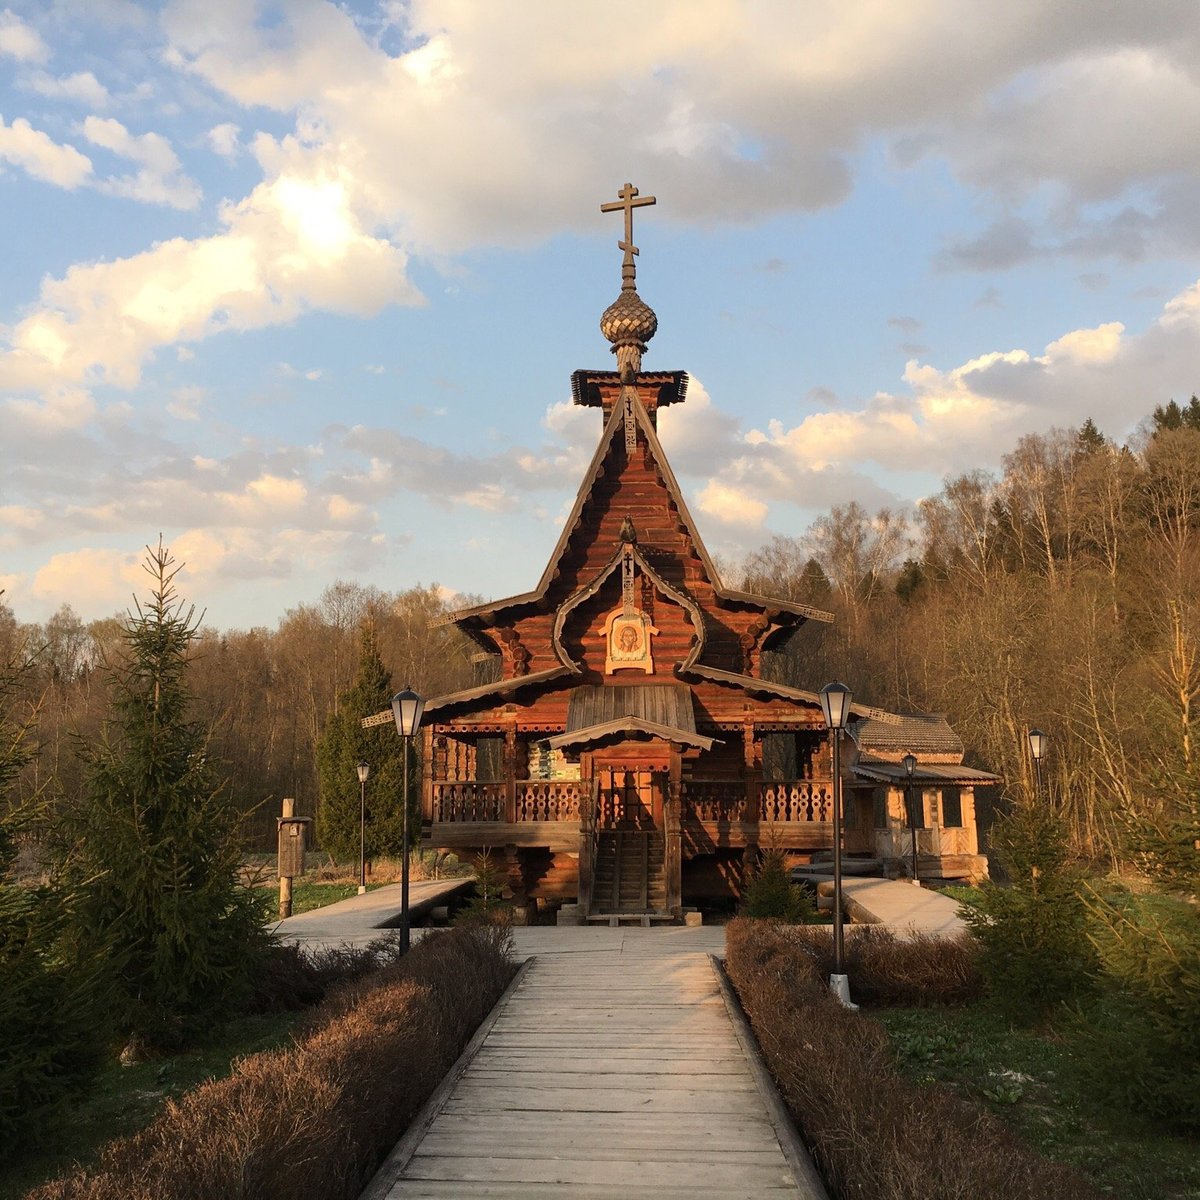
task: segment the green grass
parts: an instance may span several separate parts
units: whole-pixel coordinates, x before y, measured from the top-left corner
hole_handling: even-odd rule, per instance
[[[293,883],[293,915],[320,908],[350,898],[357,895],[357,883],[322,883],[305,881]],[[367,883],[367,890],[371,891],[385,885],[377,883]]]
[[[1194,1140],[1163,1134],[1153,1123],[1128,1110],[1105,1107],[1092,1097],[1079,1071],[1070,1039],[1058,1029],[1014,1030],[984,1004],[959,1008],[877,1009],[870,1013],[889,1030],[902,1072],[918,1083],[944,1083],[987,1105],[1046,1157],[1076,1166],[1102,1190],[1129,1200],[1195,1200],[1200,1197],[1200,1148]]]
[[[228,1076],[234,1059],[285,1045],[304,1014],[296,1012],[239,1018],[219,1028],[208,1043],[188,1053],[126,1067],[114,1063],[102,1072],[93,1090],[68,1113],[45,1147],[0,1170],[0,1200],[18,1200],[31,1188],[66,1171],[76,1162],[92,1162],[105,1142],[137,1132],[152,1120],[167,1097],[175,1097],[208,1079]]]

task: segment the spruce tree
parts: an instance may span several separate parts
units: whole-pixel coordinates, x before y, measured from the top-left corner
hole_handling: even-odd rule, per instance
[[[269,940],[264,928],[266,895],[241,885],[239,833],[242,819],[208,761],[205,732],[191,717],[187,677],[189,652],[197,636],[199,618],[176,594],[174,580],[180,568],[160,542],[156,550],[148,549],[145,567],[153,582],[149,599],[129,613],[122,628],[122,661],[107,664],[112,706],[99,744],[83,749],[87,779],[84,796],[73,812],[74,835],[65,870],[80,894],[74,920],[81,954],[105,953],[112,966],[116,1028],[133,1043],[164,1049],[177,1044],[215,1017],[233,1010],[245,998]]]
[[[29,664],[0,662],[0,1032],[0,1163],[17,1155],[24,1146],[38,1143],[52,1127],[49,1118],[57,1114],[64,1100],[83,1084],[103,1060],[105,1046],[97,988],[97,964],[81,961],[69,953],[63,934],[70,912],[70,895],[51,882],[19,882],[12,874],[20,839],[44,814],[35,800],[14,805],[10,796],[11,785],[31,756],[29,733],[33,716],[22,703],[21,688]]]
[[[360,760],[368,763],[371,772],[365,788],[366,811],[365,832],[366,858],[403,854],[403,741],[392,722],[363,729],[361,719],[389,709],[393,691],[391,677],[380,656],[373,627],[368,621],[362,629],[356,676],[350,688],[339,695],[337,711],[330,717],[318,745],[317,758],[320,792],[317,833],[321,847],[340,861],[357,861],[360,841],[360,789],[356,769]],[[410,844],[419,836],[419,813],[414,804],[409,813]],[[409,769],[410,805],[418,791],[415,753]]]

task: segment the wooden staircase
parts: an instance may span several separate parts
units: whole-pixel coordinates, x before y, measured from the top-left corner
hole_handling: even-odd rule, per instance
[[[659,830],[612,830],[599,833],[593,890],[593,913],[587,918],[591,922],[605,921],[613,925],[624,919],[642,918],[641,924],[649,924],[650,920],[669,920],[667,908],[664,837]]]

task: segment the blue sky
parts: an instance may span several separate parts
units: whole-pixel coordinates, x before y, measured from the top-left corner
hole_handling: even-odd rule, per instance
[[[0,291],[0,587],[21,620],[42,620],[65,602],[87,619],[123,609],[140,583],[139,554],[160,532],[187,566],[180,585],[219,628],[269,624],[340,577],[395,590],[420,582],[492,597],[528,589],[541,572],[599,432],[597,412],[570,408],[569,373],[612,363],[597,320],[619,289],[621,219],[598,211],[628,179],[659,203],[636,214],[640,293],[660,317],[645,368],[688,370],[694,381],[688,403],[663,415],[663,437],[709,547],[729,564],[776,533],[801,536],[816,514],[849,500],[904,510],[959,471],[998,466],[1022,434],[1094,420],[1120,440],[1158,403],[1193,393],[1200,345],[1200,8],[1193,3],[814,3],[720,0],[381,3],[44,0],[0,9],[0,177],[7,231]]]

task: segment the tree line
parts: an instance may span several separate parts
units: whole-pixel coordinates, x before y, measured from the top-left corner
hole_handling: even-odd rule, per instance
[[[724,571],[740,587],[832,609],[838,619],[830,626],[807,624],[768,664],[778,679],[808,687],[843,678],[862,700],[891,708],[946,712],[963,738],[970,761],[1001,773],[1009,799],[1032,799],[1033,775],[1025,734],[1034,725],[1052,734],[1052,752],[1045,764],[1046,792],[1067,820],[1073,851],[1097,860],[1128,859],[1145,825],[1196,822],[1200,767],[1200,400],[1159,406],[1128,444],[1117,445],[1088,420],[1080,427],[1024,436],[995,473],[976,469],[951,477],[910,514],[884,509],[871,514],[855,502],[834,507],[798,537],[777,537]],[[321,789],[318,764],[322,734],[337,720],[343,695],[385,676],[430,697],[483,681],[480,648],[443,620],[450,604],[434,584],[392,593],[339,580],[315,601],[289,610],[274,629],[219,631],[201,625],[190,649],[189,682],[197,719],[208,731],[206,751],[239,809],[258,812],[250,826],[261,849],[271,847],[279,799],[294,796],[301,814],[316,813]],[[42,625],[22,624],[0,599],[0,661],[29,661],[20,684],[36,733],[33,753],[10,789],[12,796],[70,797],[80,790],[84,748],[98,739],[109,698],[104,665],[120,659],[122,620],[116,617],[85,623],[66,605]],[[349,777],[341,805],[357,810],[357,781]],[[360,742],[356,734],[337,755],[342,773]],[[371,629],[370,655],[361,639]]]
[[[280,799],[294,797],[299,815],[315,815],[319,802],[318,753],[321,739],[360,670],[363,627],[372,629],[372,644],[398,687],[410,684],[427,697],[470,685],[480,670],[477,648],[452,625],[438,624],[450,605],[436,584],[391,592],[338,580],[315,601],[289,610],[275,628],[221,631],[200,624],[188,649],[188,681],[195,719],[208,733],[203,751],[235,806],[252,815],[246,827],[254,845],[265,850],[273,846]],[[38,794],[50,816],[84,787],[87,746],[98,743],[110,701],[111,669],[128,655],[120,616],[85,622],[66,604],[43,624],[24,624],[0,599],[0,662],[23,662],[13,703],[32,719],[31,753],[9,790],[11,805]],[[349,787],[357,815],[358,787],[351,765]]]
[[[846,680],[862,700],[895,709],[946,712],[967,746],[968,761],[1002,773],[1009,800],[1034,801],[1034,775],[1026,735],[1032,726],[1051,733],[1051,752],[1043,765],[1047,798],[1065,820],[1074,854],[1115,865],[1137,856],[1148,830],[1170,830],[1181,855],[1195,857],[1200,820],[1200,399],[1157,407],[1128,444],[1117,445],[1087,419],[1082,426],[1023,436],[996,473],[975,469],[946,479],[939,492],[920,501],[912,520],[885,508],[871,515],[856,503],[835,507],[799,538],[779,537],[744,559],[739,584],[833,610],[838,619],[832,626],[803,628],[770,664],[779,679],[812,687],[834,678]]]

